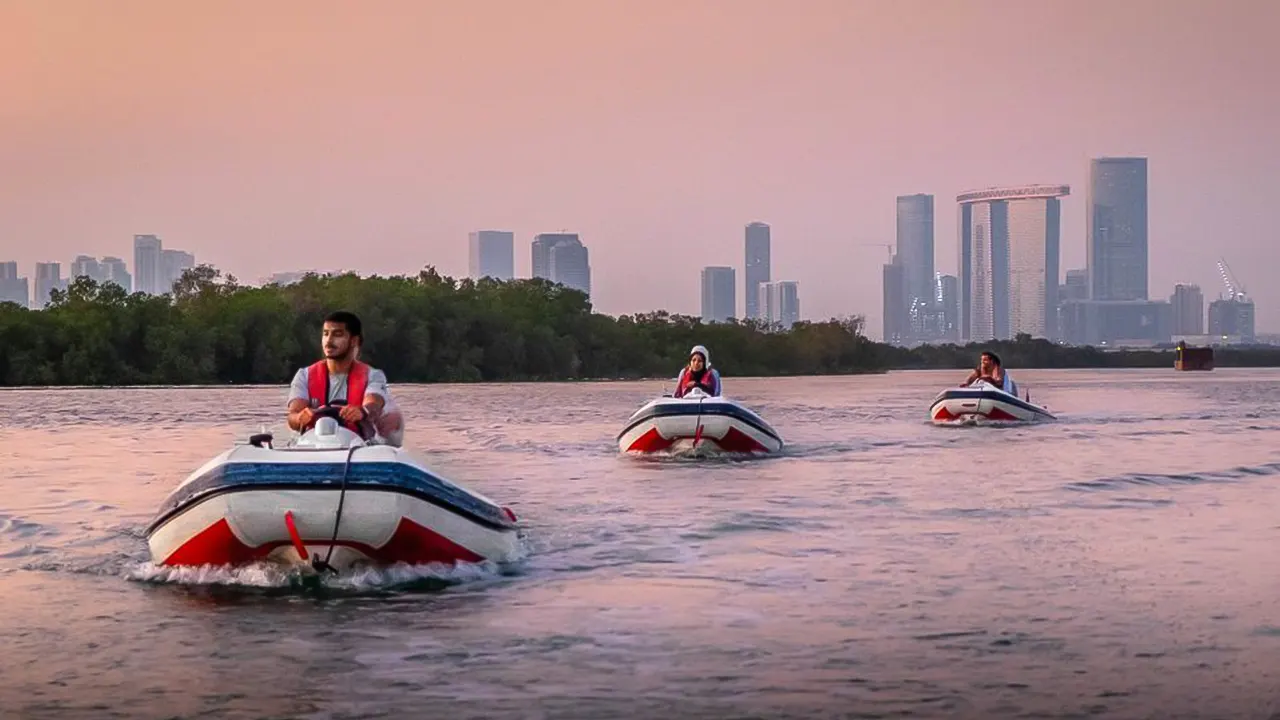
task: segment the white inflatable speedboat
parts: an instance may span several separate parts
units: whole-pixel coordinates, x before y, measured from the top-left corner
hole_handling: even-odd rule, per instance
[[[977,381],[971,385],[943,390],[935,399],[930,409],[930,417],[935,424],[949,424],[968,421],[1019,422],[1032,422],[1057,419],[1044,407],[1036,405],[1007,392],[985,381]]]
[[[154,563],[172,566],[239,565],[261,560],[288,564],[307,563],[318,569],[339,570],[362,564],[379,565],[505,561],[515,559],[518,549],[517,520],[510,510],[437,476],[397,446],[366,443],[360,436],[341,426],[332,415],[322,417],[290,447],[272,448],[270,434],[257,435],[219,455],[194,472],[166,498],[146,533]]]
[[[617,439],[620,451],[626,453],[678,452],[690,450],[719,451],[729,453],[775,453],[782,449],[783,441],[776,431],[754,412],[729,399],[710,396],[696,388],[682,398],[666,396],[647,403],[632,415]]]

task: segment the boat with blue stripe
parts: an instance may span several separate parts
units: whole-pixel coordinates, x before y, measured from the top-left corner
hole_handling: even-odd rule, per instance
[[[1006,423],[1011,422],[1034,422],[1056,420],[1046,407],[1030,403],[1029,394],[1025,400],[981,379],[970,385],[946,389],[937,395],[930,408],[930,418],[936,424],[969,423],[983,421]]]
[[[755,412],[728,398],[708,395],[698,388],[679,398],[666,396],[650,401],[634,412],[616,438],[622,453],[682,452],[691,450],[737,454],[759,454],[780,452],[784,441],[774,428]]]
[[[218,455],[190,475],[165,498],[146,532],[154,563],[171,566],[238,565],[261,561],[303,564],[336,571],[359,565],[502,562],[517,557],[519,524],[513,512],[484,496],[441,477],[398,446],[368,442],[330,418],[324,416],[292,446],[274,448],[270,435],[259,435]]]

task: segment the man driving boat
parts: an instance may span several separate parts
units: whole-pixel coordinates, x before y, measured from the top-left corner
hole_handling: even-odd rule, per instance
[[[403,426],[398,410],[391,404],[385,373],[358,360],[363,339],[361,322],[355,314],[345,311],[337,311],[325,318],[322,333],[322,347],[324,359],[298,370],[293,379],[288,400],[288,426],[295,431],[304,432],[313,426],[318,416],[318,410],[336,400],[343,400],[346,404],[338,409],[339,422],[368,441],[377,431],[391,444],[399,446]]]
[[[721,385],[719,373],[711,366],[707,349],[700,344],[691,349],[689,364],[682,369],[678,378],[674,397],[680,398],[696,387],[711,396],[719,396],[721,392]]]
[[[994,352],[985,351],[981,354],[979,368],[973,371],[961,386],[968,386],[979,380],[985,381],[1012,395],[1017,395],[1016,385],[1008,374],[1003,368],[999,357]]]

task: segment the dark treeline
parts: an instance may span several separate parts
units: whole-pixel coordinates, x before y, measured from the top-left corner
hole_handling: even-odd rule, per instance
[[[414,277],[309,276],[292,286],[245,287],[206,265],[187,271],[169,295],[150,296],[79,277],[64,291],[55,291],[46,310],[32,311],[10,303],[0,304],[0,386],[286,383],[297,368],[318,359],[321,319],[335,309],[352,310],[364,321],[365,349],[362,358],[385,370],[392,382],[424,382],[674,377],[694,343],[709,346],[714,364],[727,376],[768,376],[876,372],[897,368],[966,368],[974,365],[980,347],[997,350],[1008,367],[1172,367],[1172,352],[1104,352],[1091,348],[1069,348],[1027,338],[964,347],[938,346],[907,350],[873,342],[864,337],[862,317],[800,323],[785,332],[754,321],[703,324],[699,319],[660,312],[616,318],[592,312],[587,295],[541,280],[453,280],[429,268]],[[1280,365],[1280,350],[1217,350],[1217,365]]]

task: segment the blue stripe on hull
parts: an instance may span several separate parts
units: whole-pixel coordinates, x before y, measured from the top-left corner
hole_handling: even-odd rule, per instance
[[[701,409],[697,403],[659,404],[633,415],[627,426],[616,436],[619,440],[638,425],[659,417],[686,416],[724,416],[738,421],[782,443],[780,436],[758,415],[735,404],[718,401],[709,400],[701,402]]]
[[[210,497],[224,493],[247,490],[338,490],[342,487],[343,463],[239,463],[233,462],[215,467],[207,473],[174,491],[162,504],[155,519],[147,529],[148,536],[174,516]],[[379,490],[406,494],[444,508],[484,526],[499,530],[512,530],[516,527],[501,509],[459,488],[446,484],[434,476],[408,465],[392,462],[357,462],[351,464],[347,477],[348,490]]]
[[[1001,402],[1041,416],[1051,416],[1044,408],[1034,405],[1008,393],[991,391],[986,389],[973,389],[957,388],[944,391],[938,395],[933,404],[936,406],[938,402],[945,400],[959,399],[964,400],[988,400]]]

